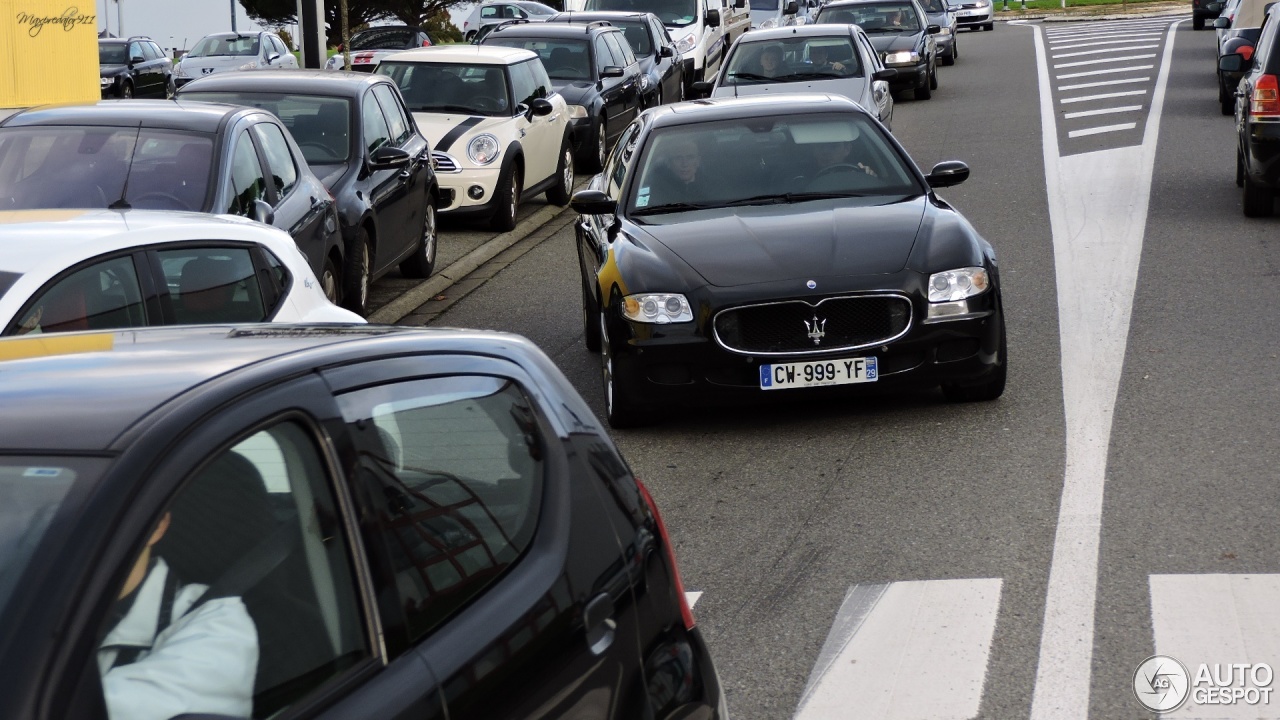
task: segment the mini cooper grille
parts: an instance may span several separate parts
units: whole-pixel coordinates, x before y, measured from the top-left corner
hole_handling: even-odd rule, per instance
[[[911,323],[911,304],[907,298],[898,296],[836,297],[815,305],[800,301],[741,307],[720,312],[715,319],[715,330],[719,342],[728,349],[739,352],[757,354],[819,352],[875,344],[893,339],[903,333]]]
[[[455,173],[460,171],[456,160],[451,156],[445,153],[433,151],[431,155],[435,163],[435,172],[440,173]]]

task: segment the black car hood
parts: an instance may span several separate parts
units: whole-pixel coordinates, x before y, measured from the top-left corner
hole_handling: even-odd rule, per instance
[[[347,163],[329,164],[321,164],[318,163],[309,165],[312,171],[326,188],[332,192],[335,186],[347,171],[349,169]]]
[[[674,221],[667,225],[656,217],[645,218],[644,231],[676,255],[712,285],[726,287],[783,280],[896,273],[906,267],[919,233],[928,200],[923,195],[888,204],[852,206],[848,200],[822,200],[790,205],[755,206],[693,212],[667,216]]]
[[[100,64],[100,77],[110,77],[118,75],[127,71],[127,65],[119,64]]]
[[[918,43],[919,33],[904,33],[900,34],[890,33],[867,34],[875,50],[883,54],[888,52],[907,51],[915,49]]]
[[[568,105],[579,105],[590,104],[582,101],[598,94],[595,83],[588,81],[565,81],[552,79],[553,90],[561,95]]]

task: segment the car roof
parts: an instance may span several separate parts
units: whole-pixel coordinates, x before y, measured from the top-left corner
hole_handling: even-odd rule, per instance
[[[0,121],[0,127],[13,127],[47,125],[82,125],[178,129],[209,133],[216,133],[223,124],[238,113],[255,112],[252,108],[216,103],[169,100],[106,100],[95,103],[50,105],[24,110]]]
[[[741,36],[738,41],[744,44],[763,41],[775,41],[791,37],[849,37],[853,31],[849,28],[856,27],[855,25],[831,24],[822,24],[791,26],[773,29],[754,30]]]
[[[442,62],[477,64],[509,65],[537,57],[536,53],[525,49],[486,45],[440,45],[424,48],[417,48],[400,52],[388,56],[381,62]]]
[[[856,103],[845,96],[816,93],[788,93],[786,94],[703,99],[659,106],[646,112],[652,114],[651,126],[655,128],[731,119],[820,112],[867,112]]]
[[[273,69],[254,72],[218,73],[196,79],[179,91],[179,97],[188,92],[210,91],[283,92],[301,94],[357,96],[366,88],[379,83],[393,83],[387,76],[350,71],[304,70],[277,70]]]
[[[190,240],[261,240],[272,237],[276,239],[273,249],[279,252],[288,247],[289,235],[283,231],[240,218],[188,212],[140,210],[120,211],[98,209],[94,210],[20,210],[0,211],[0,271],[22,273],[52,263],[61,267],[67,267],[85,259],[126,248],[156,243]]]
[[[913,4],[913,0],[831,0],[822,6],[822,10],[835,7],[843,7],[860,5],[891,4]]]
[[[549,19],[548,23],[564,23],[583,24],[587,22],[617,20],[642,20],[649,16],[657,17],[653,13],[636,11],[567,11],[558,13]]]
[[[201,40],[212,37],[222,38],[225,37],[255,37],[262,34],[271,34],[267,31],[229,31],[225,32],[219,32],[207,34],[201,38]]]
[[[500,26],[489,34],[489,38],[503,36],[564,38],[565,37],[582,37],[597,31],[621,30],[615,26],[609,25],[596,26],[565,22],[538,22],[536,23],[524,23]]]

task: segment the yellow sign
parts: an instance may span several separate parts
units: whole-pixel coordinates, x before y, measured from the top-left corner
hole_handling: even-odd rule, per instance
[[[20,108],[59,102],[91,102],[100,98],[97,44],[96,0],[0,0],[0,108]]]
[[[76,333],[67,335],[31,336],[0,340],[0,361],[59,355],[112,350],[114,342],[114,335],[109,333],[81,334]]]

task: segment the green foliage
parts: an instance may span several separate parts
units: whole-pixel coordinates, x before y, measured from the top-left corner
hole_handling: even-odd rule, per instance
[[[430,17],[424,27],[433,39],[438,43],[460,43],[464,39],[461,32],[452,22],[446,9]]]
[[[348,0],[348,22],[352,30],[376,20],[388,20],[423,27],[441,42],[460,41],[461,37],[449,21],[448,12],[450,8],[466,4],[475,0]],[[238,0],[251,18],[265,26],[275,27],[296,22],[296,0]],[[335,0],[325,0],[324,5],[328,44],[332,47],[341,44],[340,3]]]

